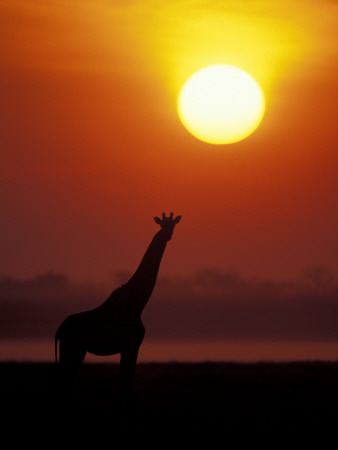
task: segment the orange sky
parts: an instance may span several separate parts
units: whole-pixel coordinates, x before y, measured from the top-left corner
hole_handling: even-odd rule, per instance
[[[79,277],[107,278],[116,269],[133,270],[155,229],[151,216],[171,210],[184,216],[162,270],[174,268],[179,273],[202,267],[233,267],[249,272],[275,276],[296,275],[309,265],[324,264],[337,271],[337,143],[336,120],[337,98],[337,24],[338,8],[333,2],[284,2],[281,6],[262,1],[223,4],[217,1],[194,4],[190,2],[140,2],[74,1],[61,2],[1,1],[1,141],[2,157],[1,172],[2,246],[1,273],[28,277],[44,270],[64,271]],[[209,63],[239,64],[259,81],[266,93],[267,111],[260,128],[245,141],[227,146],[214,146],[197,141],[182,126],[176,113],[176,90],[191,73]]]
[[[183,0],[170,2],[87,0],[48,1],[36,0],[0,0],[0,123],[1,245],[0,274],[20,278],[27,278],[50,271],[67,274],[77,280],[111,280],[115,272],[134,270],[157,228],[151,217],[170,211],[183,216],[164,257],[161,274],[186,275],[205,268],[234,269],[246,275],[275,279],[298,278],[308,267],[325,266],[337,277],[337,229],[338,159],[337,146],[338,6],[335,2],[314,0],[273,2],[267,0],[190,2]],[[183,128],[176,112],[176,97],[183,82],[199,68],[216,63],[237,65],[252,74],[261,85],[266,95],[266,113],[259,128],[245,140],[231,145],[215,146],[198,141]]]

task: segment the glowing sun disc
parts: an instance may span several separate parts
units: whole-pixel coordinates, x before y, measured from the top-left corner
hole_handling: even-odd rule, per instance
[[[191,134],[202,141],[214,144],[227,144],[239,141],[250,135],[259,125],[263,117],[265,109],[265,102],[263,93],[260,87],[253,77],[243,70],[232,65],[212,65],[199,70],[188,79],[183,86],[178,96],[177,105],[178,114],[182,123]]]

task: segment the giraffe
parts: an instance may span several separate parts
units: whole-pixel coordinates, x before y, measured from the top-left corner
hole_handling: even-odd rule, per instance
[[[175,225],[181,220],[181,216],[174,217],[173,213],[168,217],[162,212],[162,219],[154,217],[155,222],[160,226],[160,230],[155,234],[136,271],[126,284],[113,291],[104,303],[92,310],[70,315],[62,322],[55,335],[55,358],[59,371],[59,382],[62,390],[70,390],[78,370],[87,352],[97,355],[109,355],[120,354],[119,395],[119,399],[125,404],[129,403],[133,394],[134,376],[139,349],[145,334],[145,329],[141,319],[141,314],[149,299],[155,286],[160,265],[167,243],[172,237]],[[59,344],[59,360],[58,357],[58,342]]]

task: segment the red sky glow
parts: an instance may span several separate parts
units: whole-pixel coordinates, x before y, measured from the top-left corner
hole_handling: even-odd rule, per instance
[[[147,330],[144,359],[186,359],[200,347],[204,359],[244,359],[255,353],[257,359],[333,359],[337,353],[338,214],[338,149],[337,118],[338,92],[338,4],[319,0],[272,2],[261,0],[238,2],[139,1],[111,2],[106,0],[90,1],[0,0],[0,146],[1,150],[0,181],[1,232],[0,289],[1,332],[0,359],[10,359],[11,350],[20,359],[17,342],[31,343],[31,359],[46,358],[46,342],[51,342],[56,328],[65,315],[99,305],[137,266],[157,228],[152,216],[172,211],[183,216],[161,262],[160,279],[145,315]],[[184,81],[195,71],[210,64],[233,64],[247,71],[257,80],[266,95],[266,112],[260,127],[246,139],[231,145],[211,145],[195,139],[181,124],[176,109],[177,94]],[[54,288],[60,295],[60,305],[55,295]],[[249,350],[256,341],[256,353]]]

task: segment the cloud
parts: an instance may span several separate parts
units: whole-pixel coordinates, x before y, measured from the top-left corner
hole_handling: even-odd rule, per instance
[[[190,278],[171,280],[160,280],[156,294],[144,313],[145,324],[149,323],[149,336],[158,338],[168,336],[183,338],[196,337],[206,339],[229,339],[328,340],[338,340],[338,286],[325,268],[314,268],[308,271],[313,277],[295,281],[278,281],[258,279],[248,279],[235,272],[229,271],[207,270],[196,274]]]
[[[105,300],[105,291],[103,285],[90,283],[72,283],[66,275],[60,274],[47,273],[28,280],[21,280],[7,277],[0,279],[0,338],[23,338],[52,337],[61,321],[69,314],[93,308]]]
[[[155,291],[143,313],[147,338],[168,339],[214,339],[297,340],[338,341],[338,286],[325,268],[314,268],[306,271],[307,277],[296,281],[278,281],[246,278],[235,271],[205,270],[185,278],[159,278]],[[61,321],[69,314],[91,309],[102,303],[110,293],[106,286],[93,283],[74,283],[67,276],[50,273],[28,280],[19,280],[11,278],[0,279],[0,339],[45,337],[52,338]],[[127,276],[119,274],[115,278],[119,280]]]

